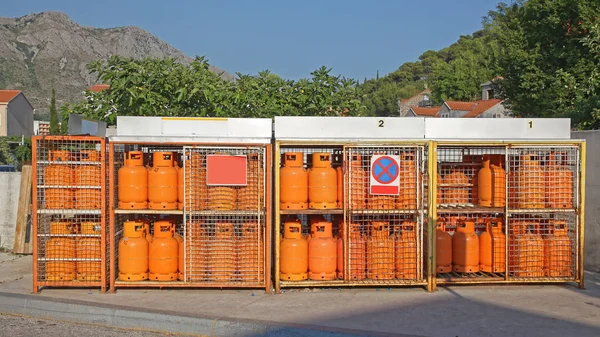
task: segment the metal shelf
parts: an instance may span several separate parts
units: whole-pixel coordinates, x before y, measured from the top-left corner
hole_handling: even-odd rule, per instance
[[[82,261],[86,262],[90,261],[93,262],[100,262],[103,260],[100,258],[38,258],[38,261],[44,262],[51,261],[57,261],[76,262]]]
[[[341,209],[326,209],[322,210],[310,209],[306,209],[304,210],[280,210],[280,214],[283,215],[299,215],[303,214],[312,215],[318,215],[337,214],[343,214],[345,210]]]
[[[103,163],[95,161],[94,162],[90,161],[55,161],[39,160],[35,162],[38,164],[43,164],[64,165],[100,165]]]
[[[53,188],[75,189],[100,189],[103,187],[101,186],[63,186],[61,185],[57,186],[41,185],[35,186],[40,189]]]
[[[510,209],[509,208],[508,213],[519,214],[534,214],[555,213],[576,213],[578,209],[570,208],[559,209],[551,208],[539,208],[537,209]]]
[[[265,211],[256,211],[240,210],[222,211],[218,211],[206,210],[204,211],[186,211],[186,214],[195,215],[206,215],[211,216],[209,215],[222,216],[232,215],[250,216],[254,216],[263,215]]]
[[[114,283],[116,288],[152,288],[171,287],[175,288],[179,287],[184,288],[184,287],[195,288],[265,288],[264,284],[248,283],[242,282],[228,281],[227,283],[223,282],[193,281],[187,281],[187,282],[179,280],[169,281],[154,281],[150,280],[138,281],[123,281],[117,279]]]
[[[374,215],[381,214],[414,214],[419,212],[421,210],[417,209],[377,209],[375,210],[368,209],[364,210],[350,210],[347,212],[353,215],[365,215],[376,214]]]
[[[183,214],[183,210],[177,210],[179,209],[171,210],[164,210],[142,209],[115,209],[114,212],[116,214],[172,214],[181,215]]]
[[[101,210],[91,210],[69,209],[38,209],[37,212],[39,214],[43,214],[64,215],[102,215],[102,214]]]
[[[41,237],[99,237],[99,238],[103,236],[100,234],[39,234],[36,236]]]
[[[366,286],[373,287],[396,286],[422,286],[427,284],[427,280],[414,280],[392,279],[388,280],[370,279],[366,279],[362,280],[351,280],[347,281],[341,280],[315,281],[317,280],[289,281],[280,281],[281,288],[294,288],[325,287],[355,287]]]
[[[480,272],[482,271],[475,273],[461,273],[453,272],[441,274],[437,274],[436,279],[436,284],[466,284],[489,283],[499,283],[507,281],[504,273],[496,273]]]
[[[445,206],[438,205],[437,212],[440,213],[485,213],[483,214],[492,213],[498,213],[502,214],[505,213],[505,208],[484,207],[474,206],[461,206],[453,207]]]

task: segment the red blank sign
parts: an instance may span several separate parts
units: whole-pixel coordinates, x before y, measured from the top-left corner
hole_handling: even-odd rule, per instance
[[[247,186],[247,156],[222,155],[207,155],[207,185],[212,186]]]

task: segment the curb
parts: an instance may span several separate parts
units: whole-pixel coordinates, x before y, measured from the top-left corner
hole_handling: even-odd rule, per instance
[[[141,329],[171,333],[214,336],[263,336],[284,337],[303,336],[326,337],[375,336],[409,336],[398,334],[381,333],[358,330],[296,324],[284,324],[276,322],[246,320],[218,317],[196,316],[175,312],[146,309],[142,310],[133,307],[103,304],[74,300],[47,298],[36,295],[29,295],[0,292],[0,313],[8,313],[73,322],[102,325],[128,329]]]

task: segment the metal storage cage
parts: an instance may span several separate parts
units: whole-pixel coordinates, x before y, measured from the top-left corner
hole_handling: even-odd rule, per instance
[[[426,203],[424,182],[427,178],[429,142],[424,141],[424,119],[324,117],[275,117],[275,254],[275,290],[279,293],[281,288],[292,287],[361,286],[427,286],[426,261],[430,261],[424,240],[426,235]],[[320,225],[333,227],[332,235],[311,248],[311,244]],[[337,186],[337,198],[332,194],[330,200],[324,200],[314,191],[333,188]],[[371,168],[377,166],[379,180],[372,184]],[[298,228],[302,232],[293,236],[295,241],[286,241],[293,228]],[[289,178],[303,176],[301,184],[289,183]],[[335,258],[338,262],[321,270],[324,260],[331,262]],[[329,186],[314,182],[321,178],[329,181]],[[315,165],[315,160],[325,160],[325,165]],[[338,251],[333,254],[330,250],[332,243]],[[371,191],[371,185],[384,186]]]
[[[474,119],[447,121],[455,127],[469,131],[458,136],[442,132],[443,120],[426,121],[427,137],[439,139],[434,142],[434,174],[430,178],[430,186],[436,186],[431,215],[437,226],[433,290],[439,284],[547,283],[561,283],[574,282],[583,287],[584,200],[585,166],[585,141],[571,140],[569,120],[557,119],[532,120],[518,119],[488,121]],[[503,131],[504,140],[497,139],[491,128]],[[472,249],[471,240],[477,240],[479,252],[478,257]],[[454,238],[457,227],[461,227],[461,237]],[[474,223],[475,234],[465,229]],[[488,163],[490,168],[486,173],[479,173]],[[448,247],[448,239],[459,246]]]
[[[87,136],[34,136],[32,140],[33,198],[33,289],[35,294],[43,287],[97,287],[104,292],[107,285],[106,279],[108,255],[107,244],[108,240],[106,202],[106,147],[104,138]]]
[[[170,118],[153,117],[118,117],[118,135],[110,138],[110,180],[111,239],[110,284],[111,290],[127,287],[264,288],[270,292],[270,255],[271,229],[270,189],[272,120],[266,119]],[[179,240],[176,271],[169,273],[153,272],[152,267],[145,271],[131,270],[126,260],[134,258],[123,251],[126,242],[125,231],[131,232],[131,228],[137,228],[136,240],[145,239],[149,244],[156,239],[155,226],[165,220],[179,235],[173,235]],[[160,180],[153,180],[151,164],[157,155],[174,162],[171,176],[177,172],[177,198],[157,201],[152,189],[174,187]],[[125,158],[143,161],[142,170],[148,170],[148,193],[146,199],[118,193],[137,188],[120,171],[125,165]],[[223,177],[222,172],[240,172],[233,177]],[[222,169],[222,165],[234,165],[236,170]],[[147,257],[152,264],[151,252]]]

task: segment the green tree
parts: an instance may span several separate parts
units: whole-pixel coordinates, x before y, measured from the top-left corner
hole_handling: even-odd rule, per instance
[[[75,104],[66,104],[61,109],[61,115],[66,116],[71,113],[78,113],[90,118],[106,121],[110,125],[115,124],[117,115],[134,116],[270,117],[278,115],[362,115],[365,109],[361,101],[362,94],[357,82],[351,79],[332,75],[330,69],[322,67],[311,73],[311,78],[296,81],[286,80],[267,70],[259,72],[256,76],[237,74],[238,79],[232,82],[224,80],[210,70],[207,61],[198,57],[189,65],[181,64],[170,58],[160,59],[155,58],[135,59],[114,56],[106,60],[99,60],[88,65],[89,72],[97,74],[99,80],[110,85],[110,88],[99,92],[87,92],[85,101]]]
[[[504,80],[500,82],[499,88],[507,99],[510,106],[517,113],[524,116],[551,117],[572,117],[575,125],[581,128],[598,128],[598,116],[600,85],[598,74],[600,63],[596,41],[598,41],[598,19],[600,11],[597,0],[530,0],[498,5],[497,10],[490,13],[487,23],[489,29],[500,44],[500,54],[499,65],[504,71]]]
[[[60,134],[60,128],[58,119],[58,115],[56,107],[55,92],[54,88],[53,87],[52,92],[50,107],[50,128],[49,132],[51,135],[55,135]]]

